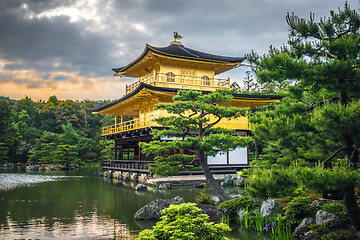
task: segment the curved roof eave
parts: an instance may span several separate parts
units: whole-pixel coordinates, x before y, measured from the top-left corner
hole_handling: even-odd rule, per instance
[[[116,68],[111,69],[118,74],[124,72],[142,60],[150,51],[160,55],[176,58],[183,59],[191,60],[208,62],[217,63],[225,63],[237,65],[246,59],[243,57],[229,57],[211,54],[202,52],[188,48],[187,48],[182,45],[172,44],[167,47],[154,47],[146,44],[145,48],[141,55],[133,61],[124,67]]]
[[[176,93],[181,89],[173,88],[159,87],[151,85],[146,84],[142,82],[133,92],[127,95],[123,96],[123,97],[108,104],[95,108],[89,109],[93,112],[99,112],[105,109],[113,106],[134,96],[138,93],[144,88],[146,88],[150,90],[154,90],[162,92],[172,92]],[[272,99],[270,100],[276,99],[280,99],[284,97],[280,95],[267,95],[247,94],[234,94],[234,98],[243,98],[264,99]],[[202,93],[206,94],[210,93],[210,91],[202,91]]]

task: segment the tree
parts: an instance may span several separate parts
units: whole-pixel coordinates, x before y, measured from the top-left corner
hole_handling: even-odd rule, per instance
[[[241,89],[245,92],[249,92],[247,93],[259,91],[259,85],[256,80],[254,80],[253,76],[251,72],[252,71],[246,71],[246,75],[243,81],[244,87]]]
[[[194,160],[199,162],[207,181],[221,201],[229,200],[230,198],[223,190],[212,175],[207,162],[207,156],[215,156],[217,153],[230,151],[240,146],[244,146],[251,141],[251,137],[246,137],[231,135],[232,131],[227,129],[217,128],[216,125],[223,119],[233,119],[245,114],[246,110],[232,107],[229,104],[233,97],[234,91],[226,90],[219,90],[203,95],[200,91],[184,90],[179,90],[177,95],[173,99],[173,103],[158,104],[155,109],[166,110],[172,116],[159,118],[155,121],[167,128],[153,132],[155,138],[168,137],[176,137],[178,140],[168,141],[164,141],[156,140],[149,143],[141,143],[140,146],[145,154],[159,153],[173,149],[185,149],[194,155]]]
[[[356,172],[359,162],[358,149],[360,138],[360,113],[359,109],[360,93],[360,13],[351,9],[346,2],[345,7],[337,12],[331,11],[329,17],[321,18],[319,22],[314,21],[314,15],[310,13],[310,19],[306,20],[298,17],[294,14],[288,14],[286,20],[290,28],[290,37],[287,46],[277,49],[271,47],[268,54],[261,57],[255,53],[247,55],[247,59],[251,62],[260,82],[265,83],[292,80],[288,95],[292,99],[299,101],[286,107],[290,113],[287,118],[292,123],[301,123],[300,118],[304,117],[309,124],[300,133],[305,136],[325,136],[331,146],[338,148],[322,163],[325,164],[334,161],[335,156],[345,156],[349,167]],[[346,208],[354,227],[360,230],[360,211],[356,201],[354,188],[355,182],[350,182],[342,187]],[[282,129],[280,124],[274,124],[274,128]],[[276,116],[270,120],[276,123]],[[322,149],[325,149],[327,143],[323,143]]]

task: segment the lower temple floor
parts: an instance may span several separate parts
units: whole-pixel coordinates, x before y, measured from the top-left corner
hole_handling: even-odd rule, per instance
[[[149,174],[148,164],[154,163],[154,158],[157,156],[167,157],[172,155],[181,153],[184,154],[189,154],[186,150],[178,149],[172,149],[171,151],[163,152],[160,154],[145,156],[141,151],[140,142],[149,142],[153,140],[153,136],[151,134],[151,128],[145,128],[126,132],[114,134],[106,137],[114,140],[114,145],[112,148],[114,151],[114,158],[103,161],[103,169],[109,171],[129,172],[138,173],[142,173]],[[248,154],[248,148],[238,148],[233,151],[216,155],[215,157],[208,157],[208,165],[212,172],[222,174],[227,173],[231,174],[241,169],[249,167]],[[194,170],[180,170],[178,174],[183,175],[202,174],[201,168],[199,167]]]

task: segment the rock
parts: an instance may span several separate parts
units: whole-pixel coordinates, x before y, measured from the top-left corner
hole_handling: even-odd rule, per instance
[[[238,186],[236,187],[240,187],[244,186],[245,180],[246,179],[240,176],[237,176],[239,177],[233,179],[233,185]]]
[[[53,171],[52,170],[52,168],[50,167],[46,167],[43,169],[47,172]]]
[[[131,174],[127,173],[124,178],[124,181],[130,181],[131,180],[130,175]]]
[[[307,232],[302,239],[305,240],[316,239],[318,238],[314,238],[318,235],[322,233],[319,232]]]
[[[40,166],[39,169],[39,171],[45,171],[45,167],[44,166]]]
[[[223,213],[217,210],[217,206],[212,205],[198,204],[195,206],[199,208],[202,210],[198,213],[201,214],[207,214],[209,217],[209,222],[220,223],[221,219],[224,215]]]
[[[240,209],[237,214],[238,214],[239,220],[241,222],[243,222],[245,216],[248,215],[248,211],[243,209]]]
[[[12,163],[5,163],[6,166],[4,167],[9,168],[13,168],[16,166]]]
[[[316,221],[312,218],[304,218],[299,225],[295,230],[293,234],[294,237],[298,237],[303,235],[310,230],[310,225],[314,224],[315,222]]]
[[[283,209],[282,208],[277,200],[273,199],[268,199],[263,202],[262,203],[260,211],[260,213],[263,218],[271,216],[276,216],[277,214],[281,214]]]
[[[160,184],[159,184],[158,188],[161,189],[171,189],[171,184],[169,183],[162,183]]]
[[[147,190],[147,186],[143,184],[137,184],[135,188],[136,191],[146,191]]]
[[[321,201],[317,200],[314,200],[311,204],[312,207],[314,208],[318,208],[322,205]]]
[[[227,174],[228,175],[224,175],[224,178],[222,182],[221,183],[222,187],[224,185],[232,185],[233,184],[232,177],[231,176]]]
[[[135,214],[134,217],[135,220],[159,220],[160,216],[161,216],[160,211],[170,206],[171,205],[178,205],[185,202],[184,201],[181,197],[180,197],[178,196],[172,199],[159,199],[152,201],[148,204],[139,209]]]
[[[334,228],[342,226],[344,226],[344,221],[338,217],[334,214],[326,212],[322,210],[319,210],[316,214],[316,224],[319,225],[326,225],[329,227]]]
[[[37,165],[31,165],[26,167],[26,171],[38,171],[39,170],[39,166]]]

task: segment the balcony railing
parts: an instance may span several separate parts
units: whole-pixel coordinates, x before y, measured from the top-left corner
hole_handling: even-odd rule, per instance
[[[116,124],[111,126],[103,127],[102,132],[102,136],[118,133],[132,130],[139,129],[152,126],[157,126],[157,123],[153,120],[159,116],[155,115],[149,115],[149,116],[138,118],[128,121]]]
[[[145,77],[141,78],[136,82],[126,86],[126,95],[132,92],[138,87],[141,82],[151,85],[155,85],[157,82],[162,83],[160,82],[175,86],[177,85],[196,85],[211,88],[230,88],[230,78],[224,79],[212,78],[204,77],[200,77],[180,75],[170,75],[162,73],[158,73],[156,74],[152,74]]]
[[[148,164],[150,163],[154,163],[154,161],[146,161],[122,160],[104,160],[103,164],[103,168],[106,170],[123,171],[142,172],[148,172]]]
[[[159,116],[158,114],[151,114],[151,115],[144,117],[138,118],[128,121],[116,124],[111,126],[103,127],[102,132],[102,136],[104,136],[118,133],[149,127],[153,126],[151,127],[160,126],[153,120],[160,117]],[[225,120],[225,119],[219,122],[216,126],[219,127],[230,129],[245,130],[250,130],[250,125],[247,119],[248,118],[237,118],[239,119]]]

